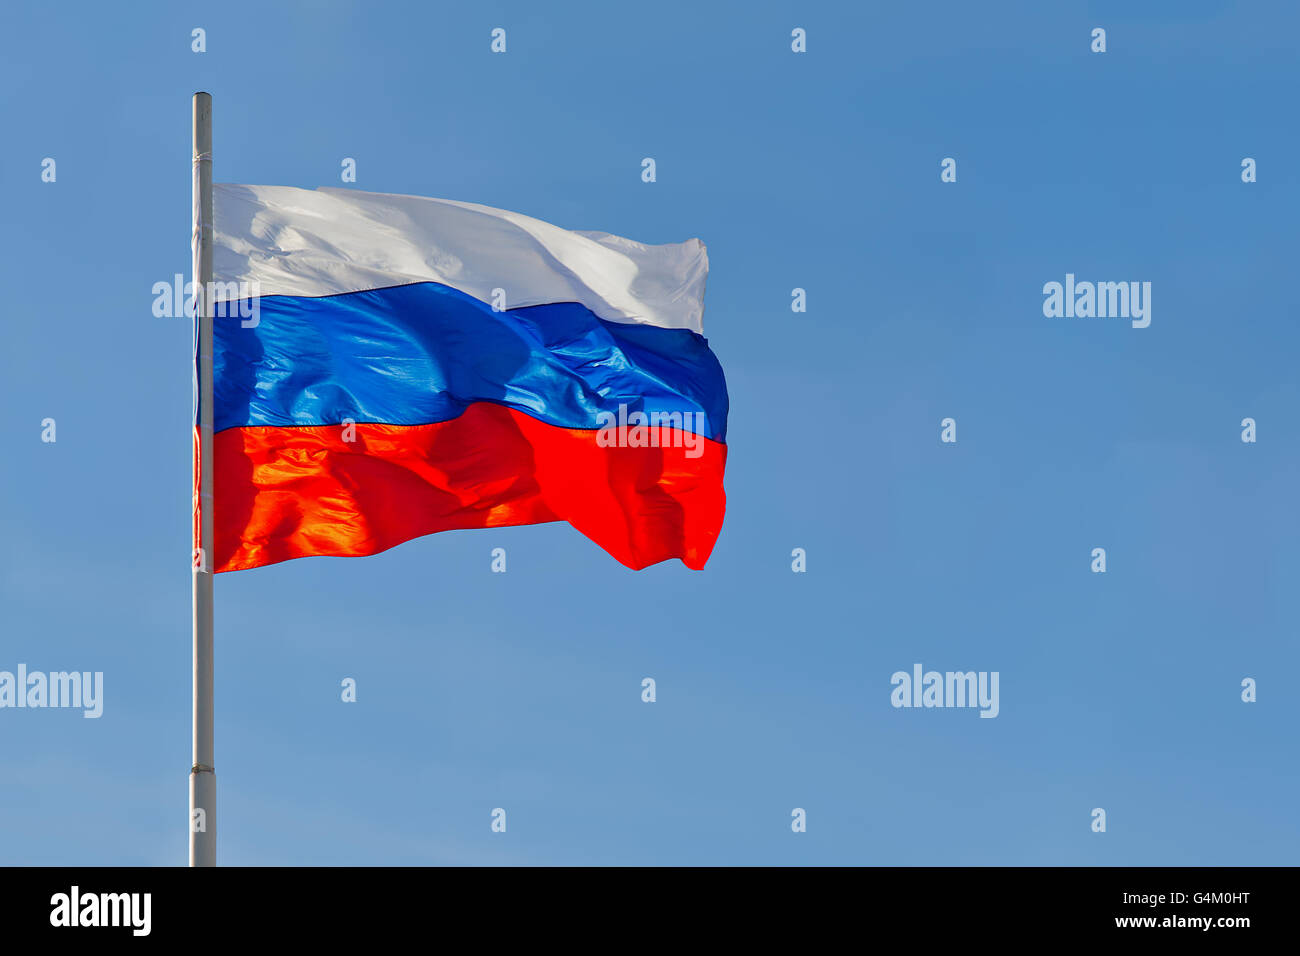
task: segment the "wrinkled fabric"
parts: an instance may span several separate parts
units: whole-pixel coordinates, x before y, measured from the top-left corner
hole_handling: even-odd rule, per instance
[[[551,424],[575,428],[597,428],[599,412],[639,411],[673,413],[704,424],[699,433],[724,442],[728,399],[722,369],[702,336],[688,330],[606,322],[578,303],[559,303],[500,311],[439,283],[418,284],[318,298],[281,296],[260,298],[256,324],[235,314],[214,319],[214,430],[247,425],[327,425],[351,421],[423,425],[453,418],[475,401],[490,401],[516,408]]]
[[[333,189],[217,185],[214,198],[214,309],[213,400],[213,568],[224,573],[307,556],[357,556],[377,553],[415,537],[446,530],[566,521],[631,569],[678,557],[690,568],[704,568],[723,524],[728,399],[722,370],[701,332],[707,252],[698,240],[654,247],[603,233],[574,233],[516,213],[465,203]],[[651,430],[637,432],[639,413]]]
[[[697,238],[674,244],[650,245],[600,232],[568,230],[521,214],[472,203],[335,188],[309,190],[292,187],[219,184],[214,185],[214,280],[258,282],[260,295],[320,296],[429,281],[441,283],[490,304],[501,289],[505,309],[558,302],[579,302],[603,320],[688,329],[702,334],[703,295],[708,268],[707,249]],[[216,299],[239,298],[219,291]]]
[[[675,557],[694,570],[703,568],[713,549],[726,512],[723,478],[727,447],[703,438],[701,455],[691,458],[684,447],[598,447],[594,431],[560,428],[506,407],[480,402],[452,421],[416,426],[357,424],[352,442],[345,440],[343,425],[289,428],[249,427],[226,430],[215,437],[215,570],[221,572],[252,568],[310,555],[358,556],[378,553],[415,537],[440,531],[566,521],[629,568],[638,569]]]

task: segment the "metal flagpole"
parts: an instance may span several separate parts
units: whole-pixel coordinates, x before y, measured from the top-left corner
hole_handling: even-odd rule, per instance
[[[193,194],[192,279],[195,284],[195,398],[198,416],[194,465],[195,517],[192,583],[193,611],[193,735],[192,766],[189,777],[190,813],[189,866],[215,866],[216,835],[214,750],[213,583],[212,558],[213,527],[213,409],[213,319],[209,291],[213,276],[213,222],[211,95],[201,91],[193,96]]]

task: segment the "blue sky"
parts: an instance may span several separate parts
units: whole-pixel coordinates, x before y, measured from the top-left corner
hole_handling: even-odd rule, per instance
[[[357,159],[357,188],[474,201],[655,243],[702,237],[711,259],[704,328],[731,390],[726,526],[705,572],[672,563],[632,573],[564,524],[435,535],[365,559],[314,558],[219,577],[216,584],[219,861],[244,864],[1291,864],[1299,850],[1295,617],[1300,429],[1294,272],[1296,12],[1290,4],[1150,3],[697,4],[292,3],[6,5],[0,15],[3,346],[0,350],[0,669],[103,671],[103,718],[68,710],[0,710],[0,864],[183,864],[190,739],[189,321],[153,317],[151,285],[190,270],[190,94],[213,93],[217,181],[337,187],[342,158]],[[890,707],[891,674],[925,668],[1000,672],[1000,713]],[[1044,317],[1042,286],[1069,273],[1083,280],[1152,282],[1152,322]],[[508,573],[489,572],[494,547],[507,548]],[[1258,161],[1258,183],[1241,182],[1242,157]],[[358,702],[340,702],[342,678],[357,679]],[[790,52],[792,28],[807,30],[807,54]],[[957,183],[940,182],[942,158],[957,159]],[[807,313],[790,311],[792,288],[807,289]],[[507,53],[489,52],[494,27],[507,30]],[[1090,52],[1092,28],[1107,29],[1107,52]],[[956,419],[958,442],[940,443],[943,418]],[[1107,573],[1090,572],[1094,547],[1107,549]],[[1241,702],[1243,678],[1258,680],[1258,702]],[[192,28],[206,29],[207,53],[191,53]],[[1241,442],[1242,418],[1256,419],[1258,442]],[[807,549],[807,573],[790,571],[794,547]],[[490,832],[494,807],[507,810],[507,833]],[[657,702],[641,702],[642,678],[657,680]],[[1107,832],[1091,832],[1092,808],[1107,810]],[[657,183],[640,181],[645,156],[657,160]],[[794,807],[807,810],[807,833],[791,832]],[[41,182],[42,158],[56,159],[57,181]],[[57,420],[57,442],[40,441],[45,417]]]

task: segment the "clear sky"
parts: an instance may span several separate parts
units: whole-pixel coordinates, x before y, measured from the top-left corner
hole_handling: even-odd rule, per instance
[[[216,579],[218,860],[240,864],[1295,864],[1300,844],[1296,677],[1300,437],[1295,280],[1297,31],[1294,4],[1169,1],[1144,3],[434,3],[4,4],[0,17],[0,279],[0,670],[104,672],[104,711],[0,709],[0,864],[183,864],[190,734],[190,332],[188,319],[154,317],[152,284],[190,270],[190,94],[213,93],[217,181],[339,187],[342,159],[357,160],[357,188],[478,202],[653,243],[703,238],[711,256],[704,329],[727,374],[731,400],[726,523],[708,568],[626,569],[565,524],[436,534],[366,559],[311,558]],[[1000,712],[891,707],[891,674],[927,669],[999,672]],[[1151,282],[1151,320],[1044,317],[1044,283],[1076,280]],[[507,573],[490,572],[495,547],[507,549]],[[807,30],[807,53],[791,52],[792,29]],[[956,419],[957,442],[940,442],[942,419]],[[956,159],[957,182],[940,182],[943,158]],[[807,312],[791,312],[792,289],[806,289]],[[1242,182],[1242,158],[1256,160],[1258,182]],[[340,700],[345,677],[357,680],[357,703]],[[206,29],[206,53],[191,52],[193,28]],[[1093,28],[1106,29],[1106,53],[1091,52]],[[506,53],[490,52],[495,27],[506,29]],[[806,810],[807,832],[792,832],[792,809]]]

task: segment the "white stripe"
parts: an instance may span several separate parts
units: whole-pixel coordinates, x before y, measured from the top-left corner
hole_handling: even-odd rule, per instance
[[[702,331],[703,296],[708,268],[707,249],[698,238],[675,244],[647,245],[605,233],[570,231],[520,214],[465,202],[330,188],[311,190],[290,187],[217,184],[214,188],[214,279],[219,282],[256,281],[260,295],[322,296],[428,281],[440,282],[491,304],[494,289],[504,290],[506,308],[561,302],[581,302],[602,319]],[[217,299],[237,297],[216,290]]]

